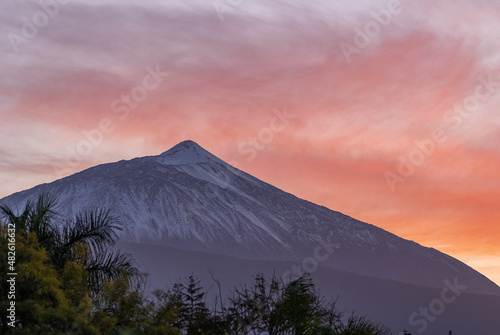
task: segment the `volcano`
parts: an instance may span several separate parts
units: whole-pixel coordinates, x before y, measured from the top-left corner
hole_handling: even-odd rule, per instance
[[[231,166],[192,141],[184,141],[160,155],[143,157],[96,166],[56,181],[13,194],[0,201],[14,208],[20,208],[26,201],[35,199],[40,193],[48,193],[58,197],[58,212],[64,216],[73,216],[76,212],[98,207],[108,208],[124,223],[120,247],[132,253],[142,267],[150,273],[154,285],[164,285],[193,272],[201,275],[214,274],[230,285],[249,279],[258,272],[276,273],[288,278],[310,271],[323,291],[340,296],[346,308],[356,308],[394,328],[418,329],[419,317],[440,332],[454,322],[468,327],[463,315],[481,310],[482,316],[471,329],[483,329],[483,335],[500,324],[491,309],[500,310],[500,288],[480,273],[449,255],[404,239],[382,229],[343,214],[296,197]],[[418,314],[419,308],[440,297],[441,291],[454,285],[464,291],[440,318],[431,321]]]

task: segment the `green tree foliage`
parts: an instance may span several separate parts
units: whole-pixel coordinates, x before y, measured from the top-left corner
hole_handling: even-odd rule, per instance
[[[206,304],[206,293],[194,274],[185,281],[175,284],[171,290],[146,291],[147,277],[139,273],[129,255],[118,253],[107,253],[108,248],[116,242],[121,226],[106,210],[95,210],[80,214],[71,219],[62,220],[54,210],[56,202],[52,197],[43,194],[34,202],[28,202],[19,214],[6,206],[0,207],[0,218],[5,218],[6,224],[0,225],[0,271],[4,274],[10,273],[7,257],[9,236],[8,225],[16,227],[16,290],[15,295],[16,317],[11,327],[5,317],[0,319],[0,334],[78,334],[195,335],[264,334],[277,335],[389,335],[389,331],[384,326],[373,323],[364,317],[353,315],[344,322],[334,303],[326,304],[323,297],[318,294],[309,275],[305,275],[296,280],[286,283],[275,277],[267,279],[262,275],[257,275],[252,285],[236,288],[224,307],[222,296],[216,297],[215,309],[209,309]],[[9,284],[5,277],[0,283],[0,309],[7,310],[11,301],[7,299]]]
[[[48,255],[51,263],[60,273],[68,261],[77,262],[83,265],[88,274],[87,283],[93,292],[97,292],[106,281],[118,278],[133,280],[137,278],[139,273],[130,256],[119,252],[110,253],[106,251],[116,242],[118,237],[117,232],[123,229],[118,220],[110,215],[108,210],[99,209],[77,214],[73,219],[62,222],[57,222],[58,216],[54,209],[56,205],[56,198],[42,193],[35,202],[29,201],[25,204],[24,208],[19,214],[15,214],[14,210],[7,206],[0,206],[0,214],[5,217],[7,224],[14,224],[16,228],[16,235],[25,237],[34,232],[40,246],[44,248]]]
[[[88,291],[86,286],[82,284],[82,267],[74,262],[72,270],[68,264],[63,275],[59,275],[54,266],[50,263],[49,258],[45,250],[41,248],[35,233],[31,233],[26,236],[19,235],[16,240],[16,289],[15,300],[6,300],[7,296],[8,284],[6,280],[1,281],[2,294],[0,304],[2,310],[6,310],[10,301],[15,301],[16,313],[15,327],[11,327],[6,323],[10,320],[1,317],[0,326],[3,334],[51,334],[64,333],[74,325],[78,325],[79,329],[84,330],[89,329],[89,319],[91,308],[90,300],[87,295]],[[5,250],[7,250],[7,240],[5,236],[5,229],[2,228],[2,238],[0,238],[0,271],[4,274],[9,272],[5,260]]]
[[[322,323],[322,318],[326,313],[323,308],[322,303],[320,299],[314,290],[314,286],[309,276],[303,276],[289,283],[284,289],[282,297],[278,305],[279,323],[285,331],[285,333],[289,333],[293,335],[308,334],[315,334]]]
[[[363,316],[351,315],[346,323],[341,326],[339,331],[335,334],[342,335],[390,335],[391,331],[384,326],[379,324],[373,323]]]
[[[151,299],[147,302],[146,307],[148,311],[149,320],[144,333],[149,335],[178,335],[182,334],[181,330],[172,325],[176,324],[180,313],[181,303],[178,295],[169,291],[165,291],[160,289],[156,289],[152,293]]]
[[[205,304],[204,297],[205,297],[205,293],[200,285],[200,281],[192,275],[190,275],[186,283],[178,283],[174,285],[174,292],[175,292],[179,302],[179,311],[177,325],[181,328],[185,330],[187,335],[197,334],[201,334],[205,324],[209,318],[209,311]]]
[[[269,282],[262,275],[258,275],[252,287],[245,286],[235,290],[227,311],[231,334],[260,334],[264,333],[272,335],[305,335],[310,334],[321,335],[347,335],[387,335],[391,332],[382,326],[371,322],[364,317],[352,316],[348,318],[347,323],[342,323],[342,314],[337,311],[334,303],[325,303],[323,298],[316,291],[313,283],[309,275],[305,275],[287,284],[274,277]]]
[[[231,332],[238,334],[258,334],[266,332],[270,334],[275,334],[278,327],[277,322],[279,318],[277,314],[276,308],[281,296],[282,286],[279,280],[274,277],[268,282],[263,275],[257,275],[253,286],[249,287],[236,288],[233,297],[230,301],[231,305],[228,308],[228,316]]]
[[[9,206],[0,206],[0,217],[6,220],[1,226],[0,251],[0,271],[4,274],[9,273],[7,259],[8,241],[10,237],[8,228],[15,228],[15,270],[17,274],[15,278],[16,290],[15,299],[7,299],[8,284],[6,280],[1,281],[2,294],[0,298],[0,306],[5,307],[15,300],[16,312],[15,327],[9,326],[4,317],[0,322],[1,333],[18,334],[53,334],[76,333],[97,334],[99,329],[92,325],[92,297],[96,296],[103,285],[110,281],[121,279],[131,283],[140,276],[129,255],[119,253],[109,254],[105,250],[116,242],[117,236],[116,230],[122,229],[118,222],[110,216],[108,211],[93,211],[78,215],[72,220],[67,220],[64,225],[58,224],[58,216],[54,209],[56,203],[55,198],[43,194],[34,202],[27,202],[20,213],[16,213]]]

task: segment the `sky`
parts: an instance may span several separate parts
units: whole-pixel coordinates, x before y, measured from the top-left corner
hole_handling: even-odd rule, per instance
[[[290,1],[281,0],[147,1],[119,0],[85,1],[54,0],[32,1],[2,0],[0,10],[0,198],[38,184],[50,182],[98,164],[160,153],[189,138],[225,161],[292,194],[378,226],[398,235],[454,256],[500,284],[500,180],[498,172],[500,167],[500,2],[490,0]]]

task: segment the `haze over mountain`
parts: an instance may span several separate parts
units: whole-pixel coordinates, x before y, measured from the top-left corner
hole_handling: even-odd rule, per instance
[[[287,271],[292,264],[299,264],[302,271],[314,272],[328,292],[334,294],[337,287],[348,293],[346,301],[361,303],[369,313],[382,313],[374,307],[374,292],[349,300],[357,290],[372,286],[381,294],[395,287],[399,288],[398,294],[408,300],[409,311],[419,308],[411,304],[421,295],[416,292],[428,292],[422,296],[438,295],[445,282],[457,282],[464,286],[469,297],[463,301],[474,301],[464,312],[483,301],[479,294],[490,295],[488,304],[500,307],[500,288],[484,276],[463,263],[434,249],[425,247],[343,214],[298,198],[229,165],[191,141],[186,141],[157,156],[151,156],[97,166],[56,181],[13,194],[0,201],[16,208],[43,192],[58,196],[58,212],[71,217],[78,211],[98,207],[108,207],[125,225],[121,246],[133,253],[151,274],[154,283],[158,284],[189,272],[201,272],[218,268],[217,275],[229,282],[229,278],[240,280],[239,275],[253,271]],[[398,306],[403,303],[390,300],[392,305],[385,309],[387,320],[397,326],[404,326],[409,313]],[[327,280],[333,276],[336,287]],[[491,316],[483,323],[494,322]],[[443,330],[446,325],[436,322]]]

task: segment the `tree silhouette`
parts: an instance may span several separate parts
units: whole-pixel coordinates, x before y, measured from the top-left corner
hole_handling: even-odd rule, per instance
[[[174,292],[178,297],[180,304],[179,314],[177,323],[179,327],[185,329],[187,335],[202,333],[203,325],[209,318],[209,311],[205,304],[204,297],[205,297],[205,293],[200,285],[200,281],[192,275],[188,278],[187,283],[178,283],[174,285]]]
[[[105,282],[118,278],[122,278],[130,281],[138,279],[141,275],[136,267],[134,262],[130,255],[118,251],[114,252],[107,251],[118,239],[117,232],[122,230],[122,226],[118,220],[110,215],[110,210],[98,209],[76,214],[73,219],[67,219],[62,222],[57,222],[60,217],[54,209],[57,203],[56,198],[42,193],[35,202],[27,201],[22,211],[17,215],[11,207],[4,205],[0,206],[0,215],[4,217],[7,224],[13,224],[16,228],[16,234],[26,237],[31,234],[35,235],[39,243],[47,252],[50,262],[61,273],[68,261],[80,263],[88,273],[88,285],[92,292],[98,292]]]

